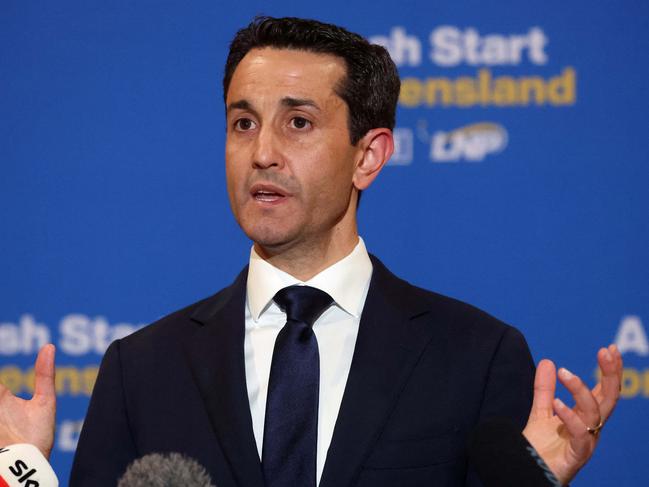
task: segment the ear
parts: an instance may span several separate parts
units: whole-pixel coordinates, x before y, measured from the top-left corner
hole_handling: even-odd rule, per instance
[[[360,191],[366,189],[372,183],[391,156],[394,150],[394,141],[392,131],[386,128],[376,128],[367,132],[357,144],[361,150],[360,158],[357,162],[353,177],[353,186]]]

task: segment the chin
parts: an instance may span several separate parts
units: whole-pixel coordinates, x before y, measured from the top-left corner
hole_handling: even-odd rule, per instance
[[[276,225],[257,225],[247,228],[242,225],[244,232],[255,243],[265,248],[277,248],[285,245],[292,241],[295,233],[287,229],[278,228]]]

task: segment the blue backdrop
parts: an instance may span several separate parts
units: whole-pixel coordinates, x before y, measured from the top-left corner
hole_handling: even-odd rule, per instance
[[[643,1],[401,1],[325,2],[311,5],[293,1],[230,3],[211,1],[32,2],[0,1],[0,307],[0,379],[15,391],[29,396],[33,380],[32,364],[39,345],[49,340],[57,344],[59,410],[53,462],[64,486],[99,361],[110,341],[175,309],[210,294],[230,282],[246,261],[250,245],[230,215],[224,184],[224,118],[220,82],[229,39],[256,14],[308,16],[340,24],[388,46],[403,79],[396,135],[399,147],[391,163],[364,197],[360,210],[361,232],[369,248],[398,274],[416,284],[468,301],[523,330],[536,359],[549,356],[594,384],[596,348],[616,340],[625,360],[623,397],[592,462],[573,485],[645,485],[649,476],[645,433],[649,430],[649,348],[646,331],[649,324],[649,191],[648,86],[649,4]]]

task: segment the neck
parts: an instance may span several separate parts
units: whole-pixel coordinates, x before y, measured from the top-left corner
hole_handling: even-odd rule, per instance
[[[330,239],[303,246],[299,248],[288,249],[280,253],[274,253],[255,243],[255,250],[259,256],[277,268],[304,282],[308,280],[350,254],[358,243],[358,235],[356,232],[352,238],[341,241],[334,239]]]
[[[316,239],[281,248],[267,248],[255,242],[255,250],[259,256],[277,268],[291,275],[302,282],[306,281],[350,254],[358,243],[359,238],[355,222],[352,227],[345,229],[338,225],[332,229],[327,236],[320,236]]]
[[[359,240],[356,216],[356,194],[352,193],[348,207],[340,219],[326,231],[318,230],[309,235],[303,236],[297,241],[293,241],[275,246],[265,246],[255,241],[255,250],[259,256],[277,268],[303,282],[307,281],[330,266],[341,260],[352,252]]]

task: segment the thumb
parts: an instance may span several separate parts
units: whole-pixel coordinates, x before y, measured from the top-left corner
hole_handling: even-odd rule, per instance
[[[55,354],[55,347],[51,344],[47,344],[41,348],[38,354],[35,365],[35,393],[33,397],[47,400],[55,398],[55,368],[54,364]]]
[[[553,401],[555,393],[556,383],[556,368],[553,362],[547,359],[542,359],[537,367],[534,384],[534,392],[533,403],[529,418],[530,420],[543,419],[547,419],[553,417]]]

